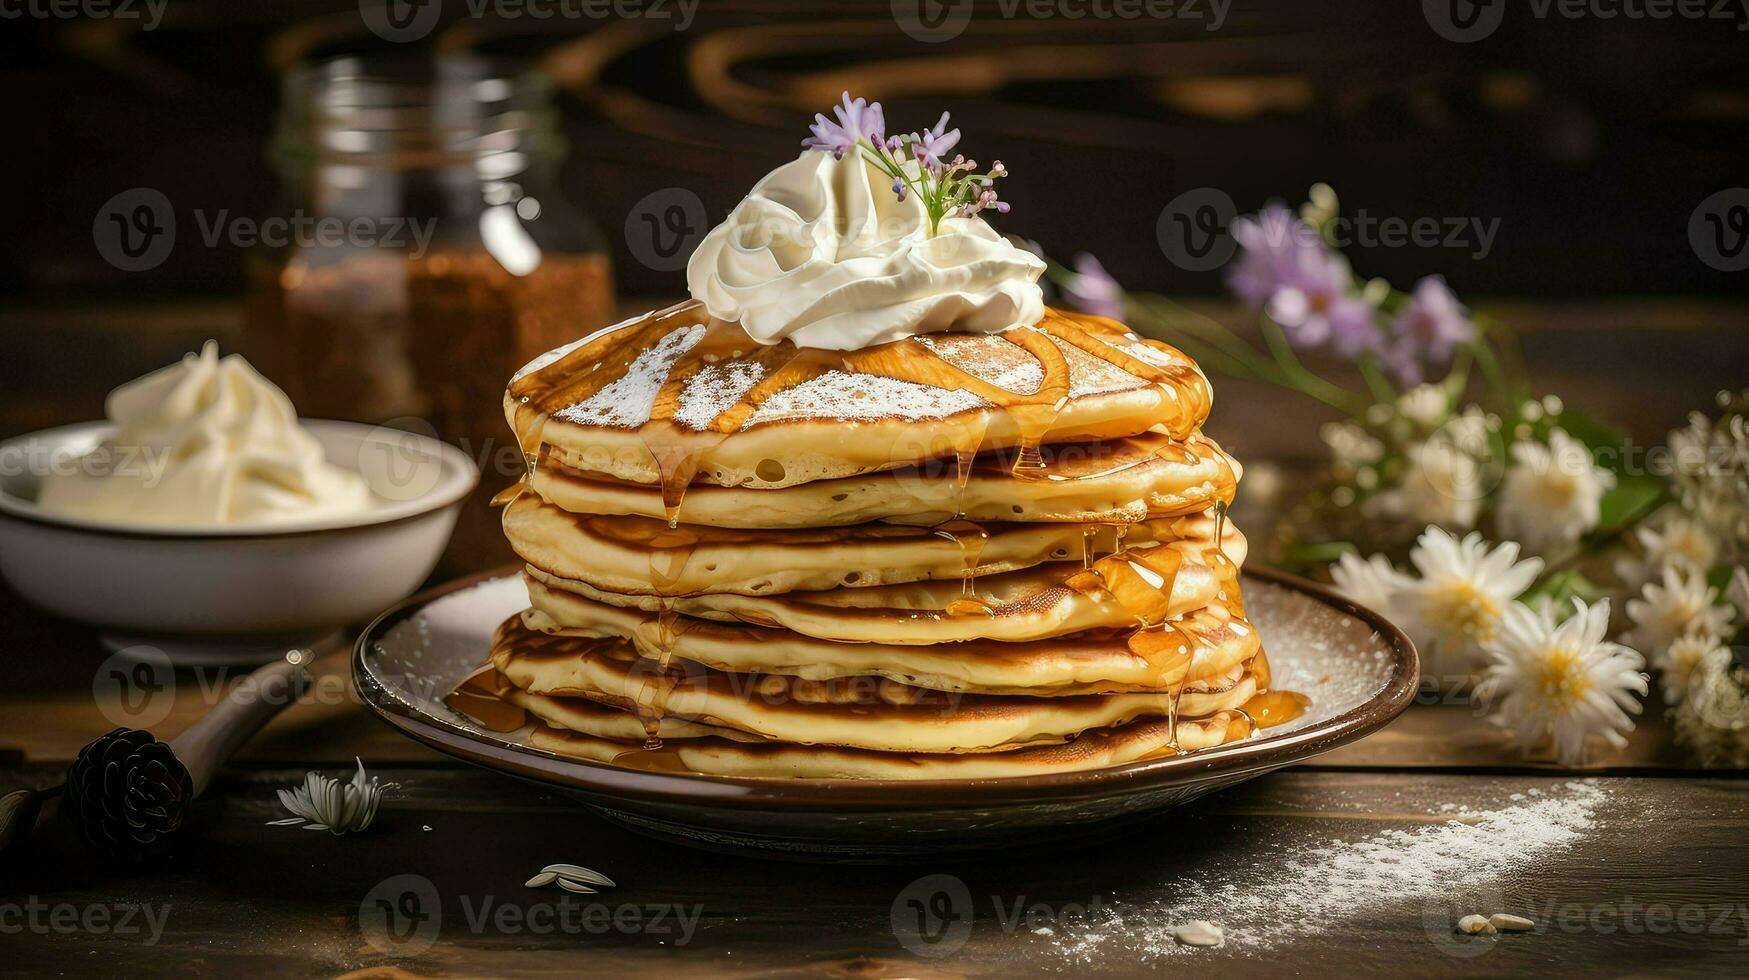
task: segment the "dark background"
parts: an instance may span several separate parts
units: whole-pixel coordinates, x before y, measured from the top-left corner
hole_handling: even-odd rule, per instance
[[[971,155],[999,155],[1013,172],[1003,192],[1016,208],[999,226],[1038,240],[1055,257],[1091,249],[1127,284],[1195,296],[1220,292],[1217,274],[1183,272],[1164,260],[1153,233],[1160,209],[1183,189],[1218,186],[1245,212],[1276,196],[1296,204],[1315,180],[1333,183],[1348,214],[1500,220],[1498,239],[1483,262],[1463,248],[1354,248],[1356,270],[1404,285],[1423,273],[1443,272],[1462,295],[1537,298],[1738,294],[1744,279],[1698,262],[1687,241],[1688,216],[1711,192],[1749,182],[1749,40],[1739,8],[1726,20],[1569,18],[1506,0],[1500,28],[1479,43],[1455,44],[1433,32],[1419,2],[1299,2],[1234,0],[1220,31],[1206,31],[1213,10],[1198,0],[1199,20],[1004,17],[999,0],[975,0],[971,24],[951,42],[925,45],[898,30],[889,0],[800,2],[703,0],[688,31],[675,32],[672,20],[472,19],[462,0],[447,0],[444,25],[414,46],[548,58],[560,77],[559,102],[571,147],[563,189],[607,230],[623,295],[676,295],[684,289],[680,274],[647,270],[629,256],[619,229],[639,197],[668,185],[696,190],[714,223],[759,176],[793,154],[809,119],[846,87],[885,102],[893,126],[920,127],[951,108]],[[127,275],[105,264],[92,246],[91,217],[112,194],[138,185],[162,189],[184,220],[196,209],[268,216],[277,206],[278,180],[266,157],[281,68],[301,57],[384,48],[366,29],[355,2],[169,0],[161,25],[144,32],[140,20],[16,17],[0,20],[5,125],[0,286],[12,304],[239,294],[243,255],[233,248],[182,247],[151,273]]]

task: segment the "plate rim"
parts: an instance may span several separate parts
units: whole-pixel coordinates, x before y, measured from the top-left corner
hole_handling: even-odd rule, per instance
[[[419,592],[387,609],[362,630],[353,645],[351,664],[354,685],[366,707],[404,735],[462,761],[610,802],[680,806],[724,806],[738,809],[852,811],[980,808],[1066,802],[1234,779],[1306,760],[1378,731],[1404,711],[1419,689],[1419,655],[1409,636],[1383,616],[1309,579],[1264,566],[1244,569],[1241,573],[1302,594],[1370,626],[1393,658],[1385,686],[1369,699],[1330,719],[1279,736],[1236,742],[1183,755],[1131,762],[1097,769],[973,779],[877,779],[758,777],[650,772],[568,757],[526,746],[504,746],[483,742],[459,726],[416,709],[381,687],[364,664],[369,646],[389,629],[438,599],[492,580],[520,574],[521,566],[514,563],[465,576]]]

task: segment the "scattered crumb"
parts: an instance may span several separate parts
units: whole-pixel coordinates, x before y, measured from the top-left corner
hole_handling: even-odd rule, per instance
[[[1221,945],[1224,935],[1222,928],[1217,924],[1204,920],[1193,920],[1175,928],[1175,937],[1177,942],[1184,945],[1198,947],[1211,947]]]

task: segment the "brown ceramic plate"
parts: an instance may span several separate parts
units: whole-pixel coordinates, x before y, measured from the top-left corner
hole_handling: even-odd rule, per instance
[[[415,597],[383,614],[362,633],[354,652],[354,678],[366,703],[392,725],[424,744],[478,765],[571,791],[605,816],[637,830],[697,846],[800,859],[875,862],[931,853],[999,851],[1090,842],[1134,826],[1163,809],[1337,747],[1375,731],[1405,709],[1416,689],[1419,668],[1413,645],[1398,629],[1377,615],[1307,581],[1269,570],[1247,570],[1244,585],[1248,617],[1263,635],[1277,687],[1302,691],[1313,699],[1306,715],[1248,740],[1194,753],[1089,771],[979,780],[873,780],[741,778],[636,771],[561,757],[526,745],[521,734],[486,731],[441,703],[444,695],[484,657],[494,626],[527,604],[519,575],[505,570],[458,581]]]

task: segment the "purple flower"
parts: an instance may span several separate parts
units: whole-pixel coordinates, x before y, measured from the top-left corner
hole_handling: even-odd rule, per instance
[[[938,167],[942,165],[942,156],[953,149],[960,139],[960,130],[956,128],[950,131],[946,129],[950,114],[944,111],[934,128],[924,130],[913,139],[912,148],[918,160],[926,165]]]
[[[1351,358],[1366,350],[1377,350],[1380,340],[1372,306],[1363,299],[1350,294],[1351,276],[1346,265],[1339,257],[1319,250],[1297,256],[1296,261],[1281,270],[1285,275],[1266,305],[1267,313],[1282,329],[1294,347],[1314,347],[1329,343],[1339,354]]]
[[[837,158],[841,158],[845,152],[852,149],[866,136],[876,147],[884,144],[884,113],[879,103],[869,103],[860,97],[853,101],[846,90],[842,95],[842,104],[834,107],[837,123],[830,121],[822,114],[816,114],[814,125],[810,126],[811,136],[802,142],[805,148],[832,153]]]
[[[1231,233],[1242,248],[1241,256],[1227,270],[1226,278],[1230,289],[1250,306],[1261,307],[1287,282],[1295,278],[1296,269],[1325,256],[1323,244],[1316,231],[1302,222],[1282,203],[1271,201],[1256,216],[1236,219],[1231,225]]]
[[[1442,361],[1448,358],[1456,346],[1470,342],[1475,337],[1475,328],[1466,308],[1459,302],[1442,277],[1436,275],[1422,278],[1417,284],[1409,302],[1399,314],[1394,323],[1396,334],[1414,343],[1427,359]]]
[[[1074,277],[1063,287],[1064,299],[1074,307],[1090,314],[1121,320],[1124,314],[1123,289],[1095,257],[1088,253],[1081,253],[1076,257]]]

